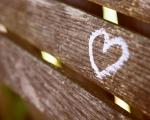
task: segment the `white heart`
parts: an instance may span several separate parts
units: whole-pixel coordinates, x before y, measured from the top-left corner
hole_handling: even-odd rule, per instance
[[[97,77],[101,79],[105,78],[106,76],[110,76],[116,73],[118,69],[122,69],[121,68],[124,64],[124,62],[128,61],[129,57],[129,53],[128,46],[122,37],[116,37],[111,39],[109,38],[109,34],[106,32],[104,28],[100,28],[102,29],[96,30],[94,33],[93,31],[91,37],[90,35],[89,44],[89,54],[91,65],[95,72]],[[104,35],[104,45],[102,51],[104,53],[106,53],[109,48],[114,45],[118,45],[121,46],[122,50],[122,54],[120,58],[113,64],[109,66],[105,69],[100,71],[96,64],[95,63],[93,53],[93,44],[96,37],[100,36],[103,35]]]

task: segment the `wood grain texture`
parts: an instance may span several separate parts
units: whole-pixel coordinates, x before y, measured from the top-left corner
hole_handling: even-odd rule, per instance
[[[0,7],[0,20],[9,30],[14,32],[20,36],[26,39],[30,43],[34,45],[40,49],[51,53],[56,56],[60,58],[64,65],[77,72],[78,74],[83,76],[104,89],[128,102],[132,107],[141,110],[145,114],[149,116],[150,112],[149,105],[150,107],[150,81],[150,67],[149,63],[150,51],[150,40],[147,38],[134,33],[99,19],[79,10],[73,8],[62,3],[57,2],[52,0],[39,2],[38,0],[33,1],[29,0],[19,0],[21,1],[13,0],[13,3],[9,0],[1,0]],[[90,64],[88,53],[88,41],[90,34],[99,28],[104,28],[110,33],[111,37],[122,36],[128,44],[130,53],[130,57],[129,61],[125,64],[121,70],[119,70],[115,76],[102,80],[97,78]],[[95,60],[98,66],[103,69],[110,64],[114,63],[118,58],[121,55],[120,48],[114,47],[105,55],[99,51],[103,45],[103,37],[99,37],[99,39],[94,44],[94,52]]]
[[[120,1],[116,0],[111,1],[113,0],[88,0],[90,1],[98,4],[104,6],[117,10],[117,11],[122,13],[128,16],[131,16],[144,22],[150,23],[150,1],[148,0],[118,0]]]
[[[109,107],[106,103],[98,99],[67,78],[49,66],[45,64],[38,60],[30,54],[13,43],[6,38],[0,36],[0,57],[1,55],[0,64],[1,67],[0,72],[0,78],[3,82],[9,86],[24,98],[34,104],[39,111],[48,117],[49,120],[78,120],[76,119],[85,120],[101,120],[99,119],[105,120],[109,119],[114,120],[132,120],[129,116],[125,116],[119,112],[115,111],[114,109]]]

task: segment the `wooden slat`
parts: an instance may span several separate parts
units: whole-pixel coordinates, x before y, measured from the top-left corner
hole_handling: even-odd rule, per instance
[[[128,102],[132,107],[141,110],[145,114],[149,116],[150,112],[149,105],[150,107],[150,96],[148,96],[150,93],[150,67],[149,63],[150,41],[149,39],[114,25],[106,22],[90,15],[59,2],[51,0],[47,1],[49,2],[35,0],[34,2],[30,0],[14,0],[12,3],[11,0],[1,0],[0,7],[0,19],[2,23],[6,25],[9,30],[14,32],[27,40],[28,42],[42,50],[52,53],[58,57],[62,60],[63,64],[67,66],[78,74],[83,76],[99,86]],[[99,28],[105,28],[108,33],[113,37],[120,36],[124,38],[129,47],[130,55],[129,61],[124,65],[122,69],[117,72],[116,75],[111,78],[108,78],[104,80],[97,78],[92,68],[89,60],[88,49],[88,41],[90,34]],[[110,64],[114,63],[121,53],[119,47],[118,49],[114,47],[106,54],[108,55],[104,55],[99,51],[103,44],[103,40],[101,37],[100,40],[94,44],[94,52],[95,60],[100,67],[104,68]]]
[[[150,24],[142,21],[130,16],[128,16],[119,12],[118,13],[117,15],[118,17],[119,26],[120,25],[123,27],[128,28],[130,30],[135,31],[141,34],[150,38]],[[96,4],[93,2],[86,0],[59,0],[66,3],[79,9],[83,10],[91,14],[101,18],[103,17],[103,10],[101,5],[97,4]]]
[[[26,51],[16,45],[4,37],[0,36],[0,57],[1,55],[0,64],[1,67],[0,72],[0,79],[2,83],[2,81],[13,89],[19,94],[26,99],[36,106],[38,110],[48,117],[49,120],[72,120],[81,119],[92,120],[90,119],[97,120],[101,119],[105,120],[109,119],[114,120],[131,120],[129,115],[126,116],[119,112],[108,106],[108,104],[98,99],[67,78],[49,66],[38,60]]]
[[[140,20],[144,22],[150,23],[150,0],[120,0],[122,1],[114,0],[88,0],[90,1],[98,4],[104,6],[106,6],[113,9],[117,10],[117,11],[122,13],[128,16],[130,16]]]

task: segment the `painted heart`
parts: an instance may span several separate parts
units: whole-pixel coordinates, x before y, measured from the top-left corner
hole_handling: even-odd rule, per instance
[[[128,62],[129,57],[129,53],[128,46],[122,37],[117,37],[110,39],[109,35],[110,34],[106,32],[105,29],[101,28],[102,29],[96,30],[94,33],[93,31],[89,39],[89,54],[91,65],[94,70],[94,73],[95,71],[97,77],[101,79],[106,78],[108,76],[110,76],[116,73],[117,71],[117,70],[121,69],[121,68],[124,64],[127,60]],[[93,51],[93,46],[94,40],[99,36],[101,36],[104,35],[104,44],[102,50],[103,53],[106,54],[107,50],[111,47],[115,45],[117,45],[121,46],[122,52],[122,54],[118,60],[113,64],[107,67],[103,70],[100,70],[97,66],[94,60]]]

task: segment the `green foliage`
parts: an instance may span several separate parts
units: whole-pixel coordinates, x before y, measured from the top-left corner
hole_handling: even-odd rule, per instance
[[[1,93],[0,98],[1,96],[0,103],[0,119],[5,120],[25,120],[27,115],[27,109],[25,104],[23,100],[17,95],[8,88],[5,86],[1,84],[0,85],[0,95]]]

